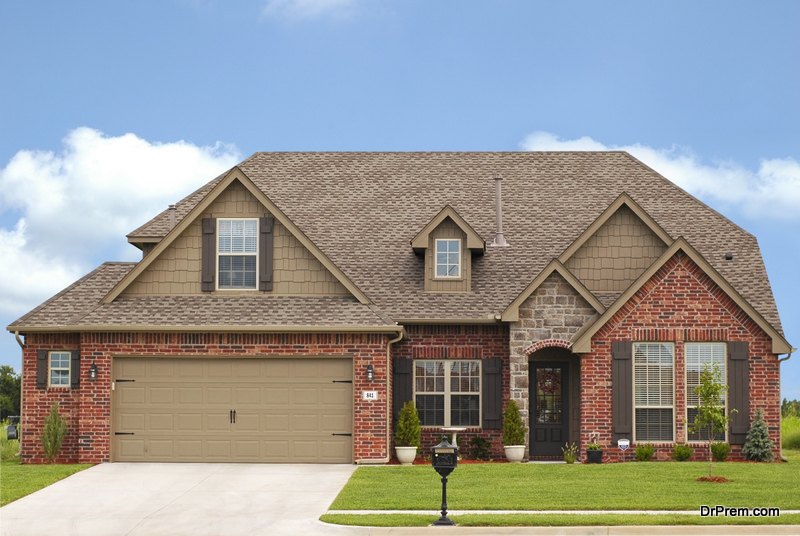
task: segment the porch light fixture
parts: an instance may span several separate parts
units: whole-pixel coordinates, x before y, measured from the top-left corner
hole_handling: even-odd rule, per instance
[[[98,368],[94,360],[90,368],[89,375],[89,379],[92,381],[96,381],[98,376]]]
[[[372,364],[368,364],[368,365],[366,369],[366,377],[367,381],[374,381],[375,377],[375,373],[374,368]]]

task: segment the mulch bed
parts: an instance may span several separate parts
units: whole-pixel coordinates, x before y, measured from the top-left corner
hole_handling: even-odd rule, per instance
[[[701,477],[696,479],[699,482],[725,483],[728,483],[729,481],[727,478],[723,477]]]
[[[510,463],[505,459],[501,459],[486,461],[480,460],[462,459],[458,461],[458,465],[479,464],[487,464],[506,463]],[[426,461],[418,457],[413,463],[413,465],[432,465],[431,461]],[[400,465],[396,458],[392,458],[392,460],[386,464],[389,465]]]

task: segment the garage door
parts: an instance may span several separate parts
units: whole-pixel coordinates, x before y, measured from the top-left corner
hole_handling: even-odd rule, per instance
[[[352,360],[323,358],[273,359],[195,358],[116,358],[114,362],[112,404],[112,459],[118,461],[332,463],[352,463],[353,418]]]

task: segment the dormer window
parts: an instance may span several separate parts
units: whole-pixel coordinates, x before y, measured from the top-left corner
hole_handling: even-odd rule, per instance
[[[457,239],[435,239],[436,273],[436,278],[461,278],[461,240]]]
[[[218,222],[218,247],[217,251],[218,261],[218,289],[256,289],[258,249],[258,219],[223,219],[219,218]]]

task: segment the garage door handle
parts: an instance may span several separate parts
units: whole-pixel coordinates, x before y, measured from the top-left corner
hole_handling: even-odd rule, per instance
[[[352,434],[350,433],[333,433],[332,436],[345,436],[352,437]]]
[[[333,380],[332,383],[348,383],[352,384],[353,383],[352,380]]]
[[[132,432],[115,432],[115,435],[136,435]]]

